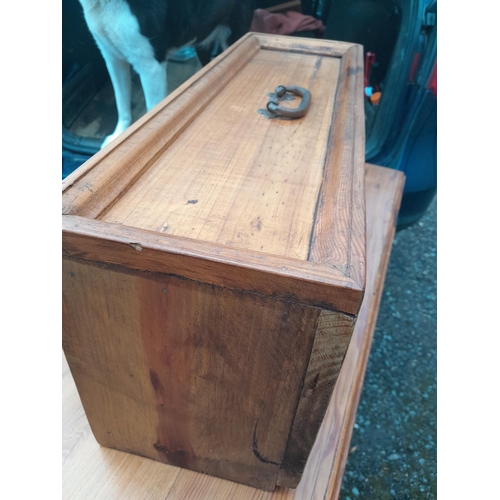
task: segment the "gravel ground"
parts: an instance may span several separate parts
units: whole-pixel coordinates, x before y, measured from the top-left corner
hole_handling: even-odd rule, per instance
[[[387,273],[382,301],[353,434],[340,496],[342,500],[368,499],[378,500],[435,499],[437,495],[436,422],[437,415],[436,358],[436,305],[436,198],[418,223],[396,234]]]

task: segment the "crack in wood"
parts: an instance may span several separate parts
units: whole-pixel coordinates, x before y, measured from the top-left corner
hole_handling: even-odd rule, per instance
[[[282,465],[280,463],[269,460],[265,458],[259,453],[258,448],[257,438],[256,435],[259,419],[257,419],[254,429],[253,436],[252,450],[256,458],[262,462],[278,466]]]

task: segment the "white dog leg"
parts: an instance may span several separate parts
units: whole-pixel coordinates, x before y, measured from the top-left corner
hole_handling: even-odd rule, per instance
[[[139,75],[145,98],[146,106],[148,111],[167,96],[167,86],[166,63],[160,63],[155,59],[153,49],[144,37],[136,34],[139,43],[127,55],[130,62]],[[132,124],[131,101],[131,78],[129,62],[119,58],[115,55],[113,50],[109,50],[105,45],[98,42],[109,72],[114,91],[118,115],[118,121],[114,132],[105,138],[101,148],[103,148],[127,129]]]
[[[112,84],[114,92],[118,116],[118,120],[114,132],[106,137],[101,146],[102,149],[127,129],[132,124],[131,101],[131,83],[130,64],[126,61],[115,56],[111,51],[107,49],[105,45],[98,42],[102,53],[105,60]]]
[[[118,112],[118,122],[114,132],[106,138],[101,147],[105,146],[128,128],[132,124],[131,105],[131,85],[130,64],[134,67],[140,77],[145,97],[146,105],[148,111],[161,101],[167,94],[166,63],[160,63],[156,60],[153,47],[147,38],[141,34],[138,20],[133,14],[127,2],[122,0],[109,1],[80,0],[84,9],[84,13],[90,30],[105,59],[112,83]]]
[[[167,80],[166,63],[160,63],[153,57],[141,60],[133,65],[140,77],[141,83],[145,97],[146,107],[149,112],[152,108],[167,96]]]

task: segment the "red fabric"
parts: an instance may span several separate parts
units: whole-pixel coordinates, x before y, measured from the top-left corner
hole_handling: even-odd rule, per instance
[[[280,13],[274,14],[262,9],[257,9],[254,12],[250,31],[269,34],[289,35],[295,33],[303,31],[314,31],[318,34],[322,34],[325,28],[322,22],[311,16],[307,16],[294,11],[289,11],[285,13]]]
[[[412,62],[412,65],[410,69],[409,78],[408,77],[409,82],[413,82],[418,65],[420,57],[420,53],[416,52],[418,53],[415,53],[414,58]]]
[[[427,88],[437,97],[437,63],[435,63],[433,69]]]

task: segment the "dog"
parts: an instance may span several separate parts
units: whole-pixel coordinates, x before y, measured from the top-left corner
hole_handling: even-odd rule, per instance
[[[131,101],[131,67],[138,73],[145,98],[146,107],[148,111],[158,104],[168,94],[167,83],[166,60],[170,52],[190,43],[194,43],[200,61],[204,66],[210,59],[210,53],[213,45],[218,44],[223,51],[247,32],[250,27],[254,8],[253,0],[79,0],[88,27],[105,61],[114,92],[118,116],[118,120],[115,129],[102,143],[101,150],[128,128],[132,124]]]

